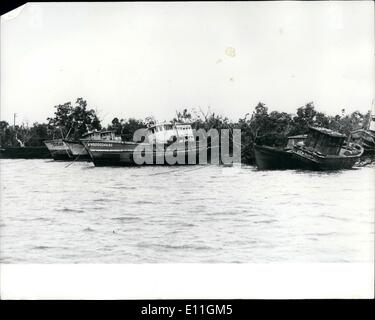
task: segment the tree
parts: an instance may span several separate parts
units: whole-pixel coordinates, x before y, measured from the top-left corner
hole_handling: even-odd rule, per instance
[[[62,137],[66,137],[65,136],[68,132],[68,130],[72,127],[73,121],[72,117],[73,109],[71,102],[66,102],[66,103],[55,106],[56,109],[54,118],[47,118],[48,122],[49,125],[60,129]]]
[[[173,122],[191,122],[192,118],[192,114],[186,109],[184,109],[183,112],[180,112],[176,111],[176,118],[173,119]]]
[[[139,129],[147,127],[146,126],[146,125],[142,120],[138,120],[133,118],[129,118],[126,122],[124,119],[119,120],[117,117],[112,120],[111,124],[107,127],[107,129],[115,132],[116,134],[121,136],[122,140],[127,141],[132,141],[134,132]]]
[[[316,114],[313,122],[314,126],[322,127],[327,128],[329,128],[330,124],[333,120],[333,117],[325,115],[324,113],[320,112],[316,112]]]
[[[0,146],[6,146],[11,145],[11,139],[9,126],[8,122],[4,121],[0,121]]]
[[[308,129],[309,126],[313,125],[315,116],[316,116],[316,113],[313,102],[309,102],[304,106],[297,109],[297,116],[293,117],[293,126],[292,135],[301,134],[307,133]]]
[[[236,126],[239,129],[241,129],[241,145],[242,158],[245,163],[253,163],[255,159],[254,156],[254,143],[264,144],[265,142],[266,133],[269,128],[272,120],[268,113],[268,109],[264,103],[259,102],[255,107],[250,119],[248,119],[249,113],[246,114],[244,118],[240,118]]]
[[[121,135],[122,131],[122,124],[124,120],[122,118],[121,121],[116,117],[111,121],[112,125],[109,125],[107,129],[113,131],[118,135]]]
[[[341,116],[337,115],[333,117],[329,125],[329,128],[340,132],[344,134],[349,135],[352,131],[360,129],[366,129],[370,119],[371,112],[369,110],[365,115],[358,111],[355,111],[349,115],[342,114]]]
[[[141,129],[146,127],[146,126],[143,122],[143,121],[132,118],[131,117],[128,121],[123,124],[122,129],[122,139],[128,141],[133,141],[133,135],[136,130]]]
[[[49,125],[60,128],[62,136],[65,137],[69,136],[69,138],[77,140],[85,133],[89,131],[96,130],[100,130],[101,126],[100,121],[97,116],[95,110],[91,109],[87,110],[87,102],[81,98],[77,98],[75,105],[76,106],[72,106],[70,101],[62,105],[55,106],[56,110],[54,118],[47,118]]]
[[[35,122],[31,128],[29,129],[30,133],[30,136],[26,144],[28,146],[39,146],[43,145],[43,141],[46,140],[52,139],[51,133],[48,128],[48,125],[43,123],[41,124]]]

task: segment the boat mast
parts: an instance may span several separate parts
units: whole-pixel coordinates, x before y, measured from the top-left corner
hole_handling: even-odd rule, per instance
[[[66,136],[65,135],[65,139],[67,139],[73,127],[73,122],[72,125],[69,130]]]

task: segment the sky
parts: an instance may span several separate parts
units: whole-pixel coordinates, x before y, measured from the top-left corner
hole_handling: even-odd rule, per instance
[[[260,100],[271,110],[295,113],[297,108],[313,100],[316,109],[333,115],[340,114],[343,107],[348,112],[370,110],[374,96],[374,5],[372,1],[273,2],[269,2],[123,3],[29,3],[1,17],[1,119],[13,124],[13,113],[17,113],[16,123],[46,122],[46,118],[53,116],[54,106],[83,97],[91,108],[96,109],[103,124],[107,124],[114,118],[142,118],[153,116],[160,121],[172,119],[176,111],[188,108],[211,110],[235,120],[251,112]]]

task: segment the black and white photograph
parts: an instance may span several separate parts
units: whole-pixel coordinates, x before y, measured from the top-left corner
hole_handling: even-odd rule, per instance
[[[248,1],[188,2],[30,2],[3,14],[1,20],[0,191],[0,254],[1,294],[3,299],[198,298],[374,298],[375,118],[374,2],[370,1]],[[77,289],[89,273],[107,289]],[[100,273],[119,280],[100,282]],[[50,296],[47,286],[57,280]],[[163,285],[150,285],[153,281],[163,281]]]

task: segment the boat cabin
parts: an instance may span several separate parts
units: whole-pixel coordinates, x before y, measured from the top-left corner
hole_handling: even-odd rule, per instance
[[[338,155],[346,137],[345,135],[339,133],[326,128],[310,127],[309,129],[310,131],[305,142],[305,146],[309,149],[313,149],[313,150],[325,155]]]
[[[298,144],[304,144],[307,138],[307,137],[306,133],[305,135],[300,135],[290,136],[289,135],[287,144],[286,149],[291,149]]]
[[[116,136],[115,132],[111,131],[91,131],[93,132],[89,132],[83,135],[82,134],[82,139],[93,140],[121,140],[121,137],[117,136]]]
[[[147,135],[149,143],[154,143],[167,144],[173,142],[179,142],[194,141],[194,137],[192,128],[190,124],[172,123],[164,123],[160,124],[156,124],[148,128],[148,132]]]

